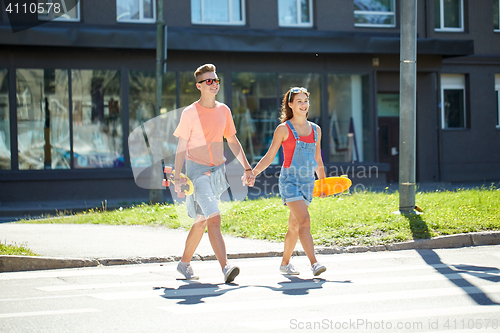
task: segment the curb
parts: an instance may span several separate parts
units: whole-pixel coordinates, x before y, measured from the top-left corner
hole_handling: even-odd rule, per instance
[[[315,247],[315,253],[320,254],[333,254],[354,253],[411,250],[414,249],[432,249],[455,248],[490,245],[496,245],[500,244],[500,231],[483,232],[442,236],[431,239],[427,239],[381,245],[369,246],[327,247]],[[142,264],[172,262],[176,262],[180,260],[180,256],[136,258],[112,258],[90,259],[59,258],[45,257],[0,255],[0,273],[5,272],[10,272],[42,270],[107,266]],[[281,257],[283,252],[279,251],[269,251],[267,252],[239,253],[227,255],[228,259],[260,258],[269,257]],[[215,255],[198,255],[194,254],[193,261],[199,261],[216,260]],[[298,256],[305,256],[304,251],[295,251],[293,255]]]

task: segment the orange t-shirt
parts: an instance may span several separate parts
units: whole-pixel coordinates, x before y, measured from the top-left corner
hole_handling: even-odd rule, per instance
[[[290,127],[286,124],[289,133],[288,138],[284,141],[282,143],[284,159],[283,168],[289,168],[291,164],[295,149],[296,145],[296,141],[292,131]],[[315,143],[314,136],[314,130],[311,126],[311,133],[306,136],[299,136],[299,140],[308,143]]]
[[[180,121],[173,135],[188,141],[186,158],[200,164],[210,166],[220,165],[226,161],[223,151],[223,138],[227,138],[236,134],[236,130],[230,109],[227,105],[217,102],[215,108],[206,108],[201,106],[197,101],[184,109],[181,115]]]

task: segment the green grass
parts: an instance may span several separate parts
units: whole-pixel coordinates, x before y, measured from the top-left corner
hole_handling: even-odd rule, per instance
[[[0,255],[16,255],[33,256],[38,256],[29,249],[25,247],[21,244],[22,245],[12,244],[4,244],[0,242]]]
[[[399,193],[367,191],[325,198],[315,198],[310,206],[311,224],[311,232],[317,245],[335,245],[340,246],[363,245],[374,245],[462,233],[495,230],[500,230],[500,189],[493,186],[453,191],[417,192],[416,202],[424,211],[423,215],[412,217],[394,214],[399,208]],[[238,202],[221,203],[223,215],[222,232],[236,236],[275,241],[283,241],[287,228],[289,210],[282,205],[279,196],[261,199]],[[114,211],[100,211],[92,210],[74,215],[45,220],[42,223],[75,223],[164,226],[171,228],[189,228],[191,221],[186,215],[184,205],[141,205]]]

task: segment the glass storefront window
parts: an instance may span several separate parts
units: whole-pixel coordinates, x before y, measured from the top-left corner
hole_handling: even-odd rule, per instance
[[[121,99],[121,86],[120,71],[114,70],[72,70],[73,129],[74,151],[74,168],[102,168],[123,167],[123,138]]]
[[[176,138],[172,135],[178,123],[179,112],[175,112],[177,108],[176,95],[176,72],[168,72],[163,76],[162,83],[162,98],[161,117],[156,117],[155,109],[156,101],[156,73],[148,71],[129,71],[129,110],[130,114],[129,129],[130,133],[145,123],[145,130],[150,133],[157,128],[160,128],[155,135],[156,137],[161,136],[160,140],[162,147],[162,157],[169,160],[165,163],[171,163],[170,159],[175,155],[177,144]],[[149,150],[130,145],[131,165],[137,167],[151,164],[151,158]],[[159,118],[154,122],[148,122],[154,118]],[[152,126],[160,126],[153,129]]]
[[[8,69],[0,69],[0,170],[11,170],[11,154],[10,131],[9,102],[9,93],[8,86],[9,88],[8,77]]]
[[[130,123],[129,130],[131,131],[145,122],[155,117],[156,85],[156,77],[154,72],[142,71],[129,71],[129,115]]]
[[[370,119],[371,119],[368,105],[368,81],[367,76],[355,75],[344,75],[328,74],[328,111],[329,117],[328,121],[329,137],[324,139],[325,145],[328,149],[329,159],[330,162],[356,162],[371,161],[373,158],[372,127]]]
[[[279,122],[279,111],[276,87],[276,75],[271,73],[260,73],[234,72],[232,75],[232,95],[233,105],[232,110],[238,138],[250,163],[257,163],[266,153],[271,143],[274,131]],[[279,153],[272,164],[279,164]]]
[[[38,69],[18,69],[16,73],[17,79],[17,118],[18,134],[19,170],[40,169],[70,169],[70,159],[68,82],[68,70]]]

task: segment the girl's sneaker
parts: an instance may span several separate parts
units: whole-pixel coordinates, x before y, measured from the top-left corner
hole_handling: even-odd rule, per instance
[[[298,275],[301,273],[290,263],[286,265],[280,265],[280,272],[284,275]]]
[[[177,267],[177,271],[182,274],[183,274],[187,281],[188,280],[197,280],[200,278],[197,276],[195,276],[192,268],[190,264],[188,263],[184,263],[180,261]]]
[[[326,267],[321,264],[318,262],[317,262],[313,264],[311,268],[312,271],[314,276],[317,276],[326,271]]]

